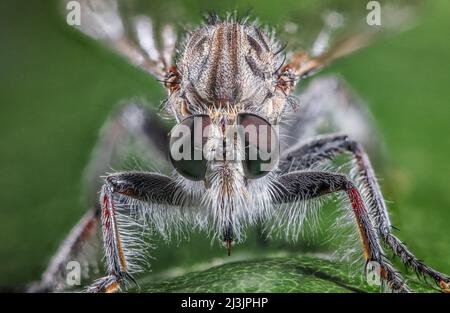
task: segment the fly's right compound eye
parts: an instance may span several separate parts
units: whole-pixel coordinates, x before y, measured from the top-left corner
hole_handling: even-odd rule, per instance
[[[207,166],[207,162],[203,154],[203,147],[207,139],[203,135],[204,129],[210,125],[211,121],[209,115],[193,115],[183,120],[172,129],[170,136],[169,156],[172,164],[178,173],[189,180],[198,181],[203,180],[205,176]]]
[[[279,156],[278,136],[275,130],[269,122],[262,117],[252,113],[239,113],[237,117],[237,123],[240,127],[240,134],[245,146],[245,158],[242,163],[245,175],[248,179],[255,179],[263,177],[273,170],[278,162]]]

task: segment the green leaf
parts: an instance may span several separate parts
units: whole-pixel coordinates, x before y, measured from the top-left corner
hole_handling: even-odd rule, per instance
[[[239,261],[211,267],[205,270],[186,273],[177,277],[155,282],[152,275],[140,279],[140,292],[306,292],[310,293],[329,292],[339,293],[358,292],[380,292],[383,288],[376,286],[370,286],[365,280],[363,273],[363,265],[359,269],[357,264],[341,263],[316,257],[300,256],[302,257],[289,257]],[[415,292],[428,292],[436,290],[431,287],[413,280],[408,282]]]

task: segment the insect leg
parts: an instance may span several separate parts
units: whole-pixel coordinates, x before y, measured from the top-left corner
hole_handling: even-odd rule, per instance
[[[373,226],[368,212],[365,207],[364,202],[357,188],[345,176],[326,172],[292,172],[279,177],[277,183],[279,194],[274,197],[274,202],[279,203],[292,202],[311,199],[334,192],[345,191],[350,201],[363,245],[366,262],[372,261],[377,262],[380,266],[380,277],[387,282],[389,287],[396,292],[409,292],[410,290],[399,273],[394,269],[387,259],[383,256],[383,252],[378,239],[377,233]]]
[[[108,275],[94,282],[88,289],[89,292],[114,292],[125,286],[125,284],[134,281],[129,272],[128,266],[129,266],[126,256],[126,246],[123,245],[121,227],[117,220],[116,199],[115,195],[120,195],[142,201],[160,204],[173,205],[180,205],[182,201],[185,197],[182,190],[179,189],[171,178],[159,174],[140,172],[122,172],[110,175],[106,178],[102,188],[100,198],[103,239]]]
[[[60,246],[55,254],[51,259],[39,282],[32,284],[29,289],[30,292],[42,292],[62,290],[67,288],[64,275],[67,263],[72,260],[91,260],[95,245],[98,241],[98,232],[100,223],[101,208],[98,202],[98,194],[94,190],[99,190],[102,183],[101,176],[113,166],[120,163],[122,156],[122,151],[118,148],[129,137],[138,138],[144,142],[140,146],[148,147],[148,151],[152,156],[153,161],[160,162],[156,165],[163,167],[165,162],[166,154],[165,150],[167,137],[165,129],[155,114],[142,106],[133,104],[125,106],[114,112],[105,124],[101,132],[90,162],[85,170],[83,185],[85,190],[84,195],[86,206],[90,208],[83,218],[78,222]]]
[[[78,260],[81,258],[90,258],[91,251],[87,251],[87,250],[96,248],[92,244],[96,241],[98,228],[100,223],[99,218],[100,210],[90,209],[75,226],[67,236],[59,248],[57,252],[51,259],[48,266],[44,272],[40,281],[31,285],[28,290],[30,292],[48,292],[62,290],[67,287],[63,275],[66,271],[67,264],[72,260]]]
[[[290,160],[296,162],[299,168],[308,168],[315,163],[322,161],[326,159],[331,159],[337,155],[344,152],[351,153],[357,164],[359,175],[362,179],[364,188],[368,191],[370,211],[375,218],[376,226],[380,236],[387,245],[399,256],[403,263],[411,268],[419,274],[427,275],[434,279],[443,291],[450,292],[450,278],[444,274],[437,271],[417,259],[398,238],[391,233],[391,224],[386,205],[376,178],[369,158],[362,145],[355,141],[349,139],[344,135],[327,135],[316,139],[289,151],[283,156],[284,160]]]
[[[91,159],[84,171],[83,183],[84,191],[83,197],[87,203],[97,203],[98,197],[96,191],[99,190],[103,182],[101,177],[113,167],[120,166],[126,157],[125,153],[130,152],[123,149],[128,146],[128,150],[136,148],[134,152],[140,158],[144,158],[146,164],[151,164],[159,169],[164,170],[168,168],[167,156],[168,142],[168,131],[159,117],[153,112],[145,106],[136,104],[128,104],[115,110],[107,120],[101,130],[98,141],[92,153]],[[130,141],[136,141],[136,144],[130,147]]]

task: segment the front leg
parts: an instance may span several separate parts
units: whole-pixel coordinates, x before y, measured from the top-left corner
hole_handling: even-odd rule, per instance
[[[121,236],[120,226],[117,220],[117,212],[115,204],[115,195],[120,195],[132,198],[137,200],[165,205],[180,205],[184,195],[183,191],[178,188],[176,184],[171,178],[157,174],[152,173],[132,172],[115,173],[107,177],[101,190],[100,198],[103,239],[108,275],[98,280],[88,288],[88,292],[114,292],[125,286],[126,283],[134,281],[129,272],[125,249],[122,243]]]
[[[401,260],[406,265],[411,268],[417,273],[422,275],[426,275],[432,278],[444,292],[450,292],[450,278],[444,274],[432,268],[421,261],[395,236],[391,232],[391,224],[385,201],[382,195],[380,187],[375,176],[374,171],[368,156],[361,144],[353,140],[344,135],[326,135],[317,138],[288,150],[282,157],[281,169],[287,171],[290,166],[299,169],[305,169],[309,168],[315,164],[322,161],[332,159],[337,155],[341,153],[347,152],[351,154],[356,162],[359,177],[362,178],[363,188],[368,191],[369,208],[374,217],[375,225],[380,237],[393,251]]]
[[[341,191],[346,192],[351,204],[362,242],[366,262],[373,261],[377,262],[380,266],[381,271],[380,273],[381,277],[394,292],[410,292],[410,290],[399,273],[395,270],[389,262],[383,255],[383,251],[379,242],[378,237],[359,191],[345,176],[326,172],[294,172],[284,175],[278,178],[276,184],[279,193],[273,197],[275,204],[308,200],[328,194]]]
[[[78,222],[62,243],[55,254],[51,259],[40,281],[34,283],[29,287],[28,292],[42,292],[61,291],[68,288],[65,278],[67,263],[71,260],[75,260],[81,263],[94,263],[93,260],[96,256],[99,226],[101,218],[101,206],[98,202],[98,195],[96,191],[100,189],[102,181],[99,177],[112,168],[121,165],[125,159],[125,151],[118,148],[132,139],[138,141],[139,146],[142,150],[137,151],[139,156],[151,156],[151,164],[159,168],[166,168],[165,160],[167,152],[164,148],[168,146],[167,139],[167,132],[164,128],[162,123],[152,111],[143,106],[135,104],[129,104],[120,108],[113,113],[102,128],[99,139],[93,152],[91,160],[86,168],[83,181],[84,197],[89,209],[82,219]]]

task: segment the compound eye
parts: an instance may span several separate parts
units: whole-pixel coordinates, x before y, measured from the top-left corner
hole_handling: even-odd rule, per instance
[[[204,134],[204,129],[211,124],[210,117],[207,115],[193,115],[183,120],[172,129],[170,135],[169,157],[172,164],[178,173],[187,179],[195,181],[203,180],[205,176],[207,164],[203,152],[203,147],[206,142],[207,138]]]
[[[276,131],[268,121],[262,117],[252,113],[239,113],[237,117],[237,123],[239,127],[239,133],[245,146],[245,159],[242,163],[245,175],[247,178],[254,179],[259,178],[264,176],[274,169],[277,164],[279,157],[278,137]]]

